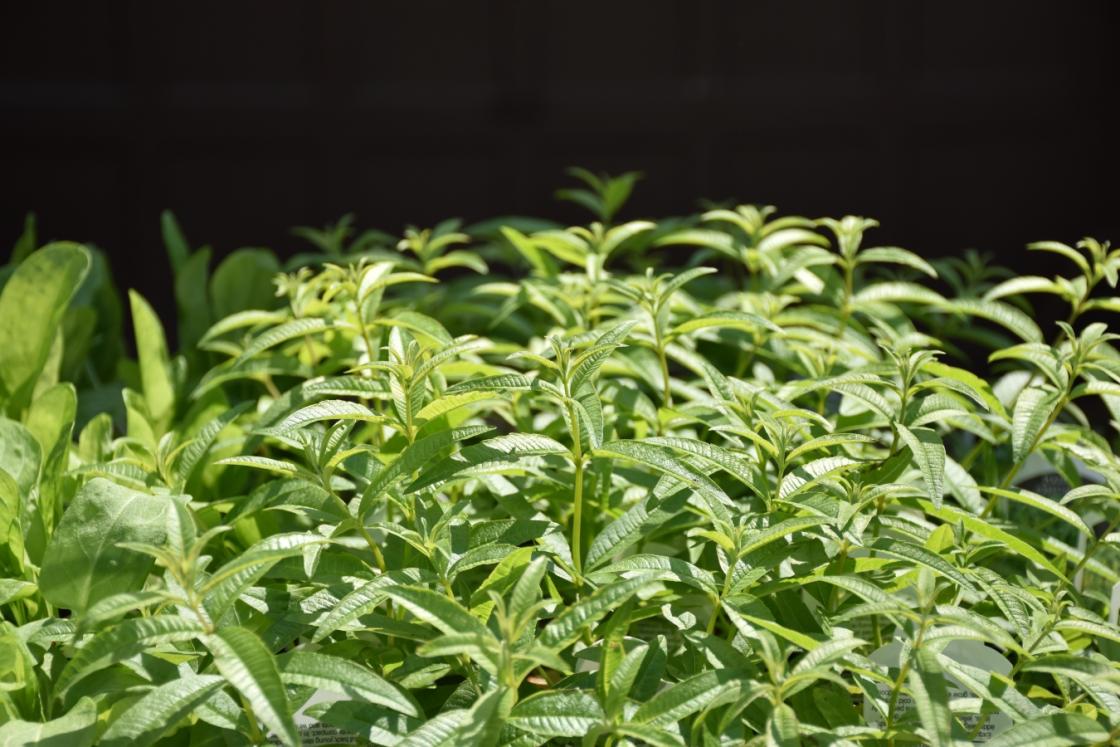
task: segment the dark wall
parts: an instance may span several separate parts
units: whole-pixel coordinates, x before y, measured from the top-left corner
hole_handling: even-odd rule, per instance
[[[226,252],[240,245],[268,245],[289,252],[299,244],[286,231],[293,224],[320,224],[354,210],[363,226],[392,230],[453,215],[471,219],[506,213],[534,213],[575,220],[582,214],[551,199],[565,165],[647,172],[628,211],[633,215],[686,213],[699,197],[768,202],[810,216],[851,212],[878,217],[884,225],[877,238],[936,255],[981,247],[1022,268],[1021,246],[1037,238],[1120,237],[1117,35],[1120,3],[947,0],[927,2],[719,2],[712,0],[409,2],[307,1],[134,2],[11,2],[0,10],[0,243],[5,254],[27,210],[38,211],[44,236],[92,241],[110,251],[124,283],[158,298],[170,287],[158,230],[158,210],[173,207],[192,241]]]

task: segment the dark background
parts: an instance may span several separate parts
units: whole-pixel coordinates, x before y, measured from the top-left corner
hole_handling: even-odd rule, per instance
[[[881,219],[874,243],[895,243],[935,256],[981,247],[1022,272],[1048,268],[1021,247],[1034,239],[1120,238],[1117,37],[1120,3],[995,1],[839,2],[675,0],[368,2],[342,1],[12,2],[0,9],[0,250],[6,255],[28,209],[38,212],[42,237],[86,240],[109,250],[121,285],[136,287],[170,312],[170,273],[159,238],[159,210],[172,207],[193,244],[211,243],[220,255],[242,245],[270,246],[286,254],[301,246],[288,227],[323,223],[354,210],[361,226],[399,232],[405,224],[516,213],[584,221],[581,210],[552,200],[566,165],[646,172],[624,217],[684,214],[702,197],[768,203],[811,217],[856,213]]]

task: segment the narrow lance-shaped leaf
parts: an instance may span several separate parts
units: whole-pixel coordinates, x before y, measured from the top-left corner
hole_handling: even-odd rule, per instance
[[[576,690],[566,691],[542,692],[522,701],[510,713],[510,723],[520,730],[544,737],[581,737],[604,722],[604,713],[596,698],[590,693]]]
[[[286,683],[306,686],[334,692],[393,709],[410,716],[419,716],[420,712],[415,702],[398,687],[356,662],[336,656],[310,651],[296,650],[284,656],[280,662],[281,679]]]
[[[633,721],[656,726],[665,726],[679,722],[686,716],[708,706],[714,701],[728,694],[736,692],[741,684],[742,674],[729,669],[717,669],[704,672],[670,686],[640,706],[634,714]]]
[[[937,662],[936,655],[925,649],[916,649],[912,655],[913,663],[909,678],[909,683],[914,703],[929,743],[935,747],[940,747],[953,744],[952,733],[952,715],[949,708],[949,694],[945,676]]]
[[[557,649],[563,648],[578,636],[583,627],[590,624],[633,595],[656,582],[654,578],[647,576],[640,577],[615,582],[601,587],[566,609],[551,621],[540,633],[539,640],[546,646]]]
[[[112,723],[102,736],[101,744],[116,747],[134,746],[145,747],[155,743],[181,720],[192,712],[196,706],[205,701],[219,688],[225,685],[225,678],[215,675],[193,675],[172,680],[152,689],[132,705]]]
[[[904,443],[908,446],[915,461],[923,475],[927,494],[938,507],[942,502],[946,454],[944,445],[934,430],[927,428],[918,428],[910,429],[901,424],[897,424],[896,428]]]
[[[133,617],[96,634],[77,651],[58,675],[55,682],[55,692],[60,695],[77,682],[99,669],[134,656],[146,647],[191,640],[203,634],[204,630],[198,622],[175,615],[157,615],[150,617]]]
[[[34,745],[38,747],[92,747],[96,734],[98,709],[93,699],[84,696],[65,715],[42,723],[13,719],[0,726],[0,745]]]
[[[129,297],[133,319],[143,394],[152,420],[163,428],[168,424],[175,406],[175,390],[169,355],[162,325],[154,310],[139,293],[130,290]]]
[[[420,620],[432,625],[446,634],[465,633],[473,633],[486,636],[490,634],[479,620],[462,607],[443,594],[417,587],[389,586],[383,591],[386,595],[402,605]]]
[[[1016,400],[1012,418],[1012,437],[1013,455],[1017,464],[1025,461],[1042,435],[1043,428],[1049,419],[1057,403],[1057,398],[1054,393],[1035,387],[1024,389]]]
[[[223,628],[204,640],[213,657],[215,666],[224,678],[238,691],[261,724],[267,727],[284,745],[298,745],[300,741],[299,733],[294,722],[287,696],[275,659],[260,639],[253,632],[241,627]]]

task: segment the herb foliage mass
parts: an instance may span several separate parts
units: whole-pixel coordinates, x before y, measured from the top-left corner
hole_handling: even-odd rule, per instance
[[[874,246],[872,219],[780,217],[771,207],[714,205],[700,214],[658,221],[616,219],[638,178],[573,171],[580,185],[557,194],[592,211],[590,223],[572,228],[516,216],[463,227],[457,220],[395,236],[355,230],[350,217],[323,229],[296,229],[311,247],[285,265],[264,249],[241,249],[211,268],[211,249],[191,246],[169,213],[162,220],[178,310],[177,354],[149,301],[130,291],[126,318],[104,254],[67,241],[40,246],[30,219],[0,280],[0,744],[298,744],[311,725],[337,742],[397,745],[793,745],[1108,744],[1120,739],[1120,637],[1112,589],[1120,580],[1120,356],[1110,329],[1120,252],[1098,240],[1030,245],[1069,260],[1066,277],[1021,276],[992,268],[977,254],[931,262],[900,247]],[[1068,307],[1067,320],[1043,330],[1032,313],[1031,294],[1050,294]]]

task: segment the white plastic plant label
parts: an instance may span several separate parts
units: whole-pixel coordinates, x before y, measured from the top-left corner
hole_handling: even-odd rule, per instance
[[[962,640],[950,642],[942,652],[945,656],[963,665],[989,672],[1008,675],[1012,668],[1010,661],[994,650],[977,641]],[[972,742],[977,744],[986,742],[1012,725],[1010,717],[1000,713],[980,715],[976,706],[970,711],[963,711],[958,707],[953,707],[953,713],[969,733],[976,732]],[[883,646],[870,655],[870,659],[877,664],[898,670],[903,642],[897,640]],[[976,697],[951,676],[946,674],[950,703],[955,706],[954,701],[978,703]],[[885,726],[885,720],[872,703],[865,699],[863,707],[863,715],[869,725],[880,727]],[[904,694],[899,697],[897,709],[900,715],[912,710],[914,705],[910,697]],[[878,685],[880,699],[889,699],[891,689],[889,685],[882,683]],[[977,729],[980,718],[984,718],[983,724]]]
[[[323,703],[330,703],[347,699],[340,695],[324,690],[317,690],[293,716],[296,726],[301,738],[301,742],[304,747],[350,745],[356,745],[361,743],[358,737],[347,731],[321,722],[306,713],[313,706]],[[273,744],[280,744],[279,738],[272,736],[268,741]]]
[[[1109,610],[1109,620],[1110,624],[1115,625],[1120,621],[1120,581],[1112,587]]]

